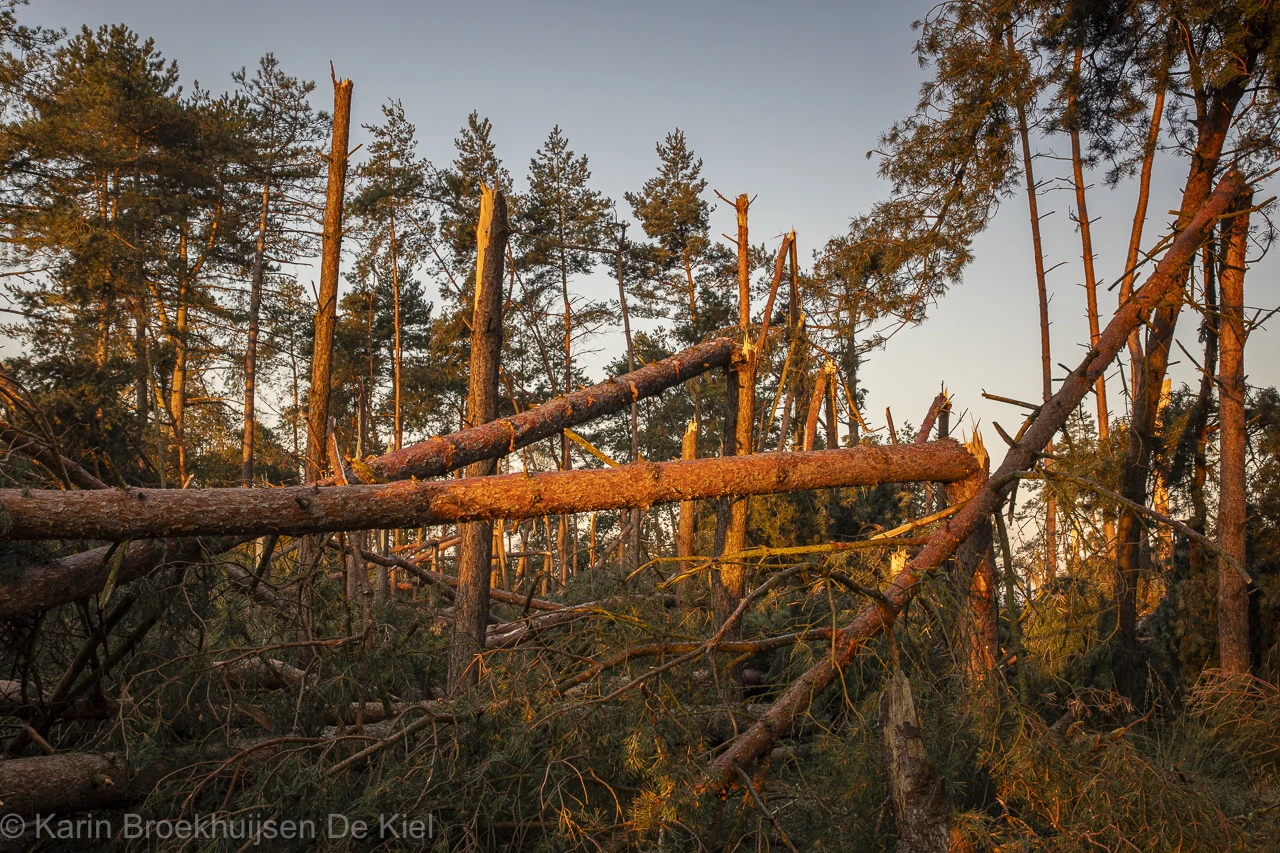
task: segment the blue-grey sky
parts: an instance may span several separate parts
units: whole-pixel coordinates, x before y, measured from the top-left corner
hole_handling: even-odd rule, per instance
[[[378,122],[380,103],[398,97],[417,127],[423,154],[441,166],[453,158],[452,140],[472,109],[492,119],[499,155],[520,183],[529,159],[555,123],[561,126],[575,151],[589,155],[595,186],[628,210],[621,194],[637,188],[656,168],[655,141],[679,126],[704,162],[709,185],[730,197],[744,191],[758,196],[750,211],[753,243],[795,227],[802,253],[817,248],[887,192],[866,153],[892,121],[911,112],[924,71],[915,62],[911,24],[932,6],[932,2],[568,2],[407,3],[318,0],[34,0],[25,21],[67,27],[122,22],[149,37],[180,66],[185,80],[219,91],[230,86],[230,73],[272,50],[287,73],[320,81],[316,104],[329,108],[328,63],[354,81],[354,122]],[[1024,195],[1009,199],[993,225],[977,242],[977,261],[923,325],[901,332],[866,365],[861,381],[870,393],[865,417],[873,427],[883,425],[885,406],[892,406],[897,422],[918,422],[943,381],[954,392],[958,408],[983,422],[1017,423],[1016,413],[980,398],[981,390],[1033,401],[1040,396],[1038,316]],[[1062,188],[1042,200],[1048,266],[1063,263],[1049,275],[1054,362],[1078,364],[1087,336],[1078,238],[1069,218],[1075,200]],[[1110,191],[1096,177],[1090,198],[1100,279],[1110,283],[1122,269],[1136,189]],[[1145,245],[1151,246],[1166,230],[1186,166],[1170,152],[1159,160]],[[1246,365],[1253,385],[1280,381],[1280,338],[1269,328],[1251,338]],[[1280,303],[1275,262],[1267,258],[1247,278],[1246,303],[1263,309]],[[733,211],[720,204],[712,219],[715,234],[733,230]],[[1196,317],[1187,316],[1179,338],[1196,353]],[[1175,380],[1193,381],[1195,368],[1186,363],[1174,367]],[[1038,177],[1051,178],[1063,164],[1041,160]],[[1122,409],[1119,381],[1112,372],[1112,411]],[[1106,314],[1115,307],[1115,291],[1099,295]],[[616,336],[599,345],[611,355],[622,345]],[[1001,443],[987,427],[988,446]],[[1062,153],[1066,141],[1048,141]]]

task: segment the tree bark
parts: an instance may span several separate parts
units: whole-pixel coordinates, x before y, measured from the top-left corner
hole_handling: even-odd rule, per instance
[[[468,426],[475,427],[493,420],[497,413],[499,366],[502,341],[502,288],[508,231],[506,201],[501,191],[483,187],[477,231],[477,275],[471,327],[470,369],[467,417]],[[490,577],[493,546],[493,520],[483,520],[462,524],[459,569],[459,585],[449,662],[448,683],[450,694],[467,690],[479,680],[479,660],[475,657],[484,646],[489,614]],[[497,459],[473,462],[466,470],[468,478],[488,477],[497,471]]]
[[[681,559],[677,569],[681,572],[692,570],[693,565],[692,558],[695,552],[696,506],[692,500],[680,502],[679,507],[678,529],[676,545],[677,555]],[[682,461],[691,461],[696,458],[697,442],[697,419],[690,421],[682,440]],[[687,592],[695,586],[691,579],[686,579],[681,586],[681,590],[686,592],[686,599],[692,599],[692,594]]]
[[[950,809],[944,780],[926,753],[918,715],[915,708],[909,681],[900,670],[896,669],[880,696],[878,726],[881,736],[882,758],[898,833],[896,848],[901,853],[944,853],[948,850]]]
[[[1220,473],[1218,520],[1217,529],[1219,543],[1226,555],[1219,557],[1218,586],[1218,627],[1220,668],[1227,673],[1244,674],[1250,672],[1248,589],[1237,568],[1246,566],[1246,486],[1245,477],[1247,442],[1245,411],[1246,389],[1244,366],[1244,348],[1247,334],[1243,314],[1243,292],[1252,194],[1245,194],[1239,199],[1236,215],[1225,225],[1227,252],[1220,279],[1221,291],[1220,369],[1219,379]]]
[[[976,528],[955,552],[957,621],[964,659],[964,675],[976,701],[986,704],[994,703],[997,684],[996,671],[999,649],[996,597],[997,574],[995,567],[991,518],[978,522]],[[982,466],[978,474],[947,486],[946,491],[949,504],[956,507],[973,498],[987,480],[988,456],[980,436],[976,435],[967,448]]]
[[[496,518],[512,519],[732,496],[742,496],[896,482],[953,482],[975,470],[973,458],[954,441],[938,441],[923,445],[847,448],[806,453],[768,454],[659,463],[641,462],[611,468],[459,479],[329,487],[303,486],[269,489],[114,489],[106,491],[0,490],[0,508],[9,515],[4,539],[78,538],[118,541],[147,537],[221,535],[299,535],[329,531],[428,526]]]
[[[1244,189],[1244,178],[1233,172],[1226,177],[1171,245],[1144,286],[1115,315],[1100,336],[1098,345],[1063,381],[1056,394],[1044,404],[1021,438],[1007,453],[1002,464],[972,500],[950,518],[883,591],[883,599],[866,606],[855,619],[832,638],[829,652],[784,691],[760,718],[711,763],[703,789],[719,791],[735,781],[739,767],[745,769],[768,750],[836,679],[868,640],[886,630],[919,589],[926,575],[940,567],[956,550],[998,508],[1020,472],[1032,467],[1044,448],[1126,344],[1129,334],[1140,325],[1150,311],[1167,300],[1180,298],[1183,272],[1217,219]]]
[[[1087,314],[1091,347],[1096,345],[1100,327],[1100,319],[1097,296],[1097,287],[1090,221],[1088,215],[1082,151],[1078,121],[1074,113],[1076,109],[1076,97],[1073,89],[1071,100],[1072,115],[1069,131],[1071,146],[1074,187],[1081,241]],[[1109,412],[1107,398],[1106,379],[1105,374],[1098,378],[1095,388],[1098,445],[1104,458],[1108,455],[1109,437]],[[1108,555],[1114,555],[1115,545],[1114,509],[1102,506],[1104,538]],[[1077,45],[1074,58],[1073,83],[1078,87],[1083,48]]]
[[[756,346],[731,363],[730,368],[737,376],[736,395],[729,398],[728,405],[735,407],[732,443],[726,442],[725,454],[740,457],[751,454],[754,419],[754,398],[757,360],[759,348],[764,345],[763,334]],[[750,278],[748,227],[749,197],[744,193],[736,198],[739,305],[739,330],[744,340],[744,348],[750,339]],[[745,592],[745,565],[740,562],[717,562],[717,582],[713,599],[713,609],[717,620],[722,623],[732,614]],[[737,493],[729,500],[728,519],[723,552],[736,553],[745,549],[748,503],[746,496]],[[731,640],[741,631],[736,625]]]
[[[830,372],[825,366],[816,375],[814,389],[809,405],[804,428],[802,451],[812,451],[815,442],[817,431],[819,413],[826,396],[826,385]]]
[[[343,206],[348,157],[351,100],[353,84],[349,79],[338,80],[334,80],[334,106],[331,147],[328,159],[327,187],[322,240],[322,251],[309,400],[308,433],[305,478],[306,482],[313,483],[319,480],[325,467],[326,451],[326,431],[329,415],[332,348],[336,316],[343,222]]]

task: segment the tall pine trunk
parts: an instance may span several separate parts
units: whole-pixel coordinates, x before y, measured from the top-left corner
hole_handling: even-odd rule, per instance
[[[1178,298],[1166,299],[1150,313],[1141,371],[1135,384],[1127,448],[1120,472],[1120,495],[1133,504],[1146,506],[1148,495],[1148,477],[1152,457],[1160,441],[1157,431],[1158,396],[1167,370],[1174,332],[1183,301],[1179,290]],[[1118,625],[1113,664],[1118,691],[1132,699],[1138,698],[1136,592],[1145,535],[1140,513],[1122,505],[1118,513],[1115,593]],[[1244,93],[1245,81],[1239,78],[1216,92],[1198,124],[1198,141],[1193,152],[1175,230],[1182,231],[1210,196],[1213,180],[1236,106]],[[1194,257],[1177,272],[1184,284]]]
[[[1034,174],[1028,124],[1024,105],[1020,101],[1017,106],[1017,114],[1028,202],[1039,311],[1041,350],[1042,400],[1048,400],[1052,395],[1052,367],[1046,274],[1038,208],[1038,192]],[[1046,515],[1045,574],[1050,578],[1057,575],[1057,517],[1055,497],[1046,483],[1045,490]],[[1005,37],[1011,54],[1016,50],[1011,28]],[[1052,454],[1051,442],[1045,451]]]
[[[1248,590],[1241,573],[1246,565],[1246,494],[1245,471],[1247,442],[1245,412],[1246,387],[1244,365],[1245,328],[1243,291],[1252,193],[1240,197],[1237,209],[1239,213],[1226,224],[1227,252],[1221,276],[1220,389],[1219,412],[1220,434],[1218,540],[1224,552],[1219,558],[1218,585],[1218,625],[1220,666],[1226,673],[1247,674],[1250,668]]]
[[[1069,127],[1074,185],[1084,273],[1090,346],[1096,347],[1100,331],[1100,325],[1091,226],[1088,214],[1083,159],[1076,105],[1075,91],[1070,98],[1072,115]],[[1095,387],[1095,394],[1099,450],[1104,456],[1108,453],[1109,437],[1109,416],[1105,373],[1098,378]],[[1104,505],[1102,509],[1105,544],[1107,555],[1114,555],[1115,530],[1113,511]],[[1074,58],[1073,79],[1078,87],[1083,48],[1077,45]]]

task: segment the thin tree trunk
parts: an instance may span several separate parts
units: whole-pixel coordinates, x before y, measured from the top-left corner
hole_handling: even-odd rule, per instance
[[[497,413],[499,366],[502,341],[503,269],[508,232],[506,201],[502,191],[484,187],[477,230],[477,275],[471,329],[470,378],[467,411],[468,425],[473,427],[493,420]],[[478,652],[484,648],[488,619],[494,525],[490,519],[462,524],[459,569],[459,588],[456,603],[452,646],[450,651],[448,681],[450,693],[469,689],[479,678]],[[497,460],[491,459],[473,463],[467,469],[468,478],[488,477],[496,472]]]
[[[1187,526],[1203,535],[1207,528],[1208,511],[1205,490],[1208,478],[1208,436],[1209,414],[1213,404],[1213,393],[1217,372],[1219,329],[1219,310],[1216,286],[1216,261],[1213,246],[1206,246],[1203,253],[1204,308],[1203,335],[1205,343],[1201,378],[1196,402],[1190,417],[1190,427],[1195,437],[1192,478],[1190,490],[1193,512]],[[1189,560],[1192,582],[1197,588],[1207,582],[1208,554],[1201,544],[1193,541],[1189,546]]]
[[[1073,90],[1070,101],[1072,113],[1069,129],[1078,223],[1080,231],[1090,340],[1090,346],[1096,346],[1100,327],[1096,279],[1090,220],[1088,215],[1082,151],[1078,118],[1074,115],[1076,108],[1076,96]],[[1109,416],[1105,374],[1098,379],[1095,389],[1098,440],[1103,456],[1107,455],[1109,443]],[[1115,556],[1115,523],[1112,509],[1104,505],[1102,509],[1105,544],[1108,556]],[[1083,48],[1077,45],[1074,58],[1073,79],[1078,87]]]
[[[627,223],[621,223],[618,247],[616,254],[616,275],[627,350],[628,372],[635,372],[635,361],[633,340],[629,320],[629,312],[625,289],[623,255]],[[631,549],[636,566],[639,566],[641,534],[643,511],[637,508],[632,511],[631,522]],[[639,461],[638,401],[632,401],[630,408],[631,462]],[[696,311],[696,305],[691,304],[691,311]]]
[[[399,450],[402,446],[403,433],[402,428],[401,378],[402,358],[402,339],[400,297],[400,290],[398,280],[398,260],[394,208],[390,212],[390,230],[392,269],[393,300],[394,352],[393,392],[394,398],[393,450]]]
[[[727,402],[735,411],[731,446],[726,447],[726,455],[745,456],[751,453],[754,418],[754,403],[756,356],[755,351],[745,356],[739,364],[730,368],[736,376],[736,400],[732,395]],[[748,222],[749,197],[744,193],[736,198],[739,304],[739,331],[747,341],[750,334],[750,280]],[[713,601],[714,617],[723,625],[745,594],[745,565],[740,562],[720,562],[717,571],[718,583]],[[745,549],[748,514],[748,502],[746,496],[733,496],[729,502],[724,552],[735,554]],[[741,631],[735,627],[730,638],[735,638]],[[757,344],[757,350],[764,343],[762,338]]]
[[[1038,209],[1037,186],[1035,181],[1027,118],[1024,105],[1020,102],[1016,105],[1028,202],[1039,311],[1041,350],[1042,400],[1047,400],[1053,395],[1050,332],[1046,275]],[[1045,574],[1051,578],[1057,575],[1057,526],[1056,498],[1046,483],[1045,490],[1046,517]],[[1016,51],[1012,28],[1005,34],[1011,55]],[[1045,451],[1052,454],[1053,445],[1050,441]]]
[[[1252,193],[1240,197],[1237,207],[1239,213],[1225,224],[1227,251],[1221,277],[1221,318],[1219,394],[1220,452],[1219,468],[1220,478],[1217,532],[1219,542],[1225,554],[1219,557],[1218,586],[1218,627],[1220,668],[1227,673],[1244,674],[1250,671],[1248,588],[1238,569],[1246,565],[1246,484],[1245,477],[1247,442],[1245,413],[1246,391],[1244,364],[1244,349],[1247,333],[1244,323],[1243,295]]]
[[[1126,259],[1126,264],[1119,291],[1119,303],[1123,304],[1130,298],[1137,275],[1137,268],[1150,195],[1152,167],[1159,139],[1165,101],[1166,88],[1162,83],[1157,89],[1140,171],[1138,194]],[[1136,330],[1128,342],[1130,358],[1130,389],[1136,389],[1139,383],[1139,373],[1142,360],[1142,349],[1140,335]]]
[[[825,366],[817,373],[813,392],[810,402],[804,428],[804,436],[802,446],[803,451],[813,450],[816,437],[820,410],[826,398],[826,386],[831,373],[830,364]]]
[[[269,179],[264,181],[251,284],[247,342],[244,365],[245,375],[242,450],[241,485],[247,487],[252,485],[254,473],[254,460],[256,426],[255,413],[257,349],[263,284],[267,229],[269,217],[271,184]]]

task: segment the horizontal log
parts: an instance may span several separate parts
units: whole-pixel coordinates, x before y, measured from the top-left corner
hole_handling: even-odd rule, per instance
[[[28,816],[58,812],[81,811],[119,807],[143,800],[165,769],[158,765],[131,772],[123,758],[115,754],[67,752],[34,757],[6,759],[0,762],[0,812]]]
[[[542,439],[557,435],[562,430],[623,410],[636,401],[654,396],[714,368],[728,366],[734,350],[733,340],[720,338],[687,349],[629,373],[565,395],[515,415],[441,437],[435,437],[367,461],[365,465],[380,477],[389,480],[435,477],[482,460],[499,458]],[[329,479],[321,485],[333,485]]]
[[[899,482],[955,482],[977,471],[977,461],[956,441],[942,440],[922,445],[870,446],[801,453],[775,453],[661,463],[640,462],[614,468],[420,482],[415,480],[376,485],[263,489],[115,489],[107,491],[0,490],[0,514],[5,520],[3,539],[85,539],[118,540],[158,537],[217,535],[309,534],[330,531],[426,526],[494,518],[508,519],[653,505],[658,503]]]

